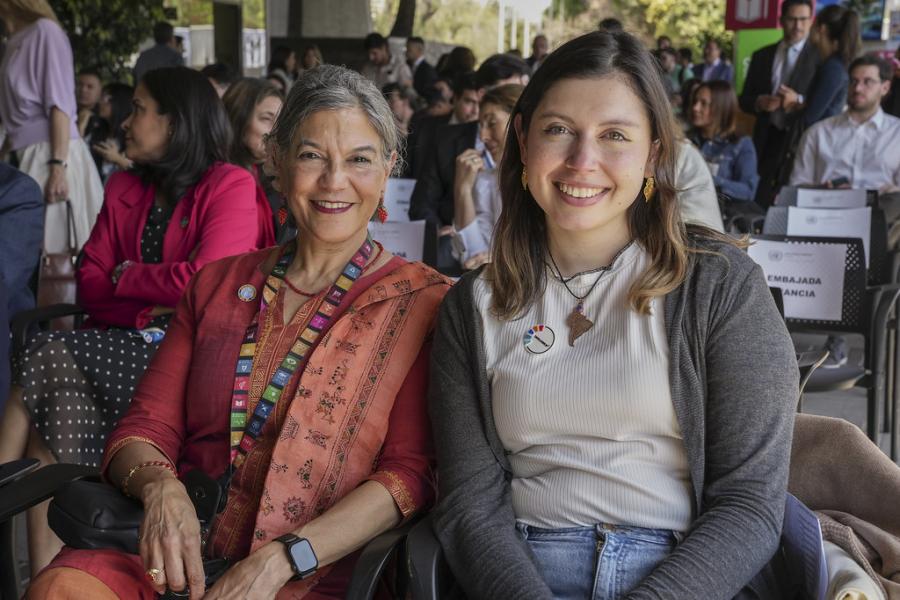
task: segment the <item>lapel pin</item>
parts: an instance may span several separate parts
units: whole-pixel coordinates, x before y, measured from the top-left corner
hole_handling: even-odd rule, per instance
[[[523,345],[528,352],[534,354],[541,354],[546,352],[551,349],[555,341],[555,332],[549,327],[541,323],[530,328],[523,336]]]
[[[241,286],[238,290],[237,294],[240,300],[246,302],[250,302],[254,300],[256,296],[257,292],[256,288],[250,284],[246,284]]]
[[[188,217],[183,217],[180,222],[181,229],[182,228],[186,228],[188,225],[189,221]]]

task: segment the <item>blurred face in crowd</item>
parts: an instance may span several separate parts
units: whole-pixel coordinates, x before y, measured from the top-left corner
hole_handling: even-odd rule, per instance
[[[704,50],[704,59],[707,64],[712,64],[719,60],[721,56],[721,50],[717,42],[711,40],[706,43]]]
[[[407,42],[406,47],[406,55],[407,61],[411,64],[418,60],[422,56],[424,55],[424,48],[421,44],[414,42]]]
[[[877,67],[873,65],[859,65],[851,71],[848,89],[848,105],[851,112],[858,113],[864,113],[875,112],[883,99],[890,91],[891,80],[882,81]]]
[[[323,110],[312,114],[299,124],[290,149],[285,149],[279,162],[279,185],[287,200],[287,204],[297,223],[300,233],[327,245],[338,245],[356,238],[365,231],[382,195],[396,156],[384,161],[382,150],[382,140],[361,108],[335,110]]]
[[[677,65],[677,59],[675,55],[669,52],[661,52],[660,57],[661,65],[666,73],[672,73],[675,69]]]
[[[135,91],[132,103],[132,114],[123,122],[122,127],[125,132],[126,156],[134,162],[143,163],[151,163],[161,159],[165,154],[170,136],[171,120],[168,115],[163,115],[158,112],[159,105],[143,84],[139,84]]]
[[[79,109],[92,109],[97,105],[101,98],[102,92],[102,84],[99,78],[93,74],[81,74],[77,76],[76,87],[76,95],[77,105]]]
[[[283,105],[280,98],[273,96],[268,96],[259,102],[254,109],[253,114],[245,129],[243,136],[243,143],[250,152],[256,162],[263,162],[265,158],[265,136],[269,134],[273,126],[278,113]]]
[[[812,22],[812,12],[810,7],[805,5],[792,5],[787,8],[786,12],[782,15],[780,20],[784,35],[784,39],[788,45],[793,45],[805,39],[809,33]]]
[[[662,36],[657,40],[657,50],[661,50],[669,48],[672,46],[671,41],[668,37]]]
[[[503,108],[495,104],[487,103],[480,108],[479,123],[479,134],[485,146],[490,153],[495,162],[499,163],[505,144],[507,128],[510,116],[510,113]]]
[[[283,80],[279,77],[268,77],[266,80],[278,89],[283,93],[287,93],[285,87]]]
[[[532,53],[535,58],[539,60],[545,57],[548,53],[548,42],[546,37],[542,35],[538,35],[533,39]]]
[[[320,65],[319,59],[315,51],[309,48],[305,53],[303,59],[303,69],[310,69]]]
[[[389,105],[394,116],[398,123],[408,124],[414,112],[408,99],[404,97],[396,91],[391,93],[388,100]]]
[[[297,67],[297,63],[296,54],[293,52],[291,52],[285,61],[286,70],[289,74],[295,72]]]
[[[527,168],[528,188],[546,215],[549,233],[558,239],[575,232],[620,237],[628,230],[627,210],[638,197],[645,177],[652,175],[652,160],[656,146],[651,139],[651,123],[643,102],[634,92],[622,75],[615,74],[598,78],[560,80],[547,90],[533,114],[527,134],[523,132],[521,117],[517,116],[514,124],[523,161]]]
[[[479,114],[479,105],[481,94],[478,90],[464,90],[461,96],[455,99],[453,111],[457,122],[462,123],[472,122],[478,120]]]
[[[388,49],[387,46],[370,48],[368,51],[368,58],[371,63],[377,66],[381,66],[387,64],[389,59]]]
[[[702,87],[697,89],[693,96],[693,103],[691,107],[691,122],[694,127],[701,129],[708,127],[712,124],[712,114],[711,107],[712,99],[710,90],[706,87]]]

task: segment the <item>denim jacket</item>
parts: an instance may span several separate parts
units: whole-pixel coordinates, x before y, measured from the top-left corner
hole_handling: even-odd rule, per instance
[[[717,167],[712,167],[714,185],[722,192],[735,200],[744,201],[752,201],[755,196],[759,178],[757,171],[757,158],[755,149],[750,137],[744,135],[733,142],[720,138],[706,140],[702,138],[696,132],[691,135],[691,140],[699,149],[707,163],[715,163]]]

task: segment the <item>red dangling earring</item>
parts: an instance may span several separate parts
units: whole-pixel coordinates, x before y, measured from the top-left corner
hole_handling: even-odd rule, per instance
[[[388,213],[384,205],[383,200],[383,196],[377,208],[376,212],[377,218],[380,223],[385,223],[388,219]]]
[[[283,226],[286,224],[288,217],[288,212],[285,207],[281,207],[278,211],[278,220],[279,224]]]

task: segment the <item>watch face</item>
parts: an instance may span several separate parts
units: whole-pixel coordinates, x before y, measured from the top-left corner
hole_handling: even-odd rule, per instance
[[[291,556],[298,573],[301,577],[315,571],[318,565],[317,558],[308,540],[302,539],[291,545],[290,550]]]

